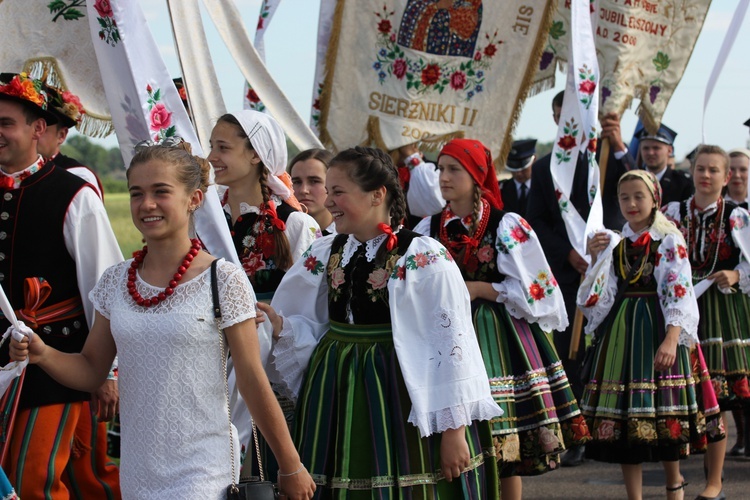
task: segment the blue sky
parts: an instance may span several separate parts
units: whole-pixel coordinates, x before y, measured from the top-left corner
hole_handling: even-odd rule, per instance
[[[302,116],[308,119],[311,100],[319,0],[282,0],[266,36],[266,57],[269,70]],[[675,145],[677,158],[681,159],[701,141],[701,116],[706,84],[737,4],[739,0],[717,0],[712,3],[702,31],[682,80],[671,100],[664,117],[663,122],[679,133]],[[746,19],[715,88],[706,117],[706,140],[727,149],[749,146],[750,130],[741,124],[750,118],[750,66],[747,55],[750,44],[750,22]],[[558,74],[557,86],[527,100],[515,132],[515,137],[534,137],[541,141],[551,141],[555,138],[556,128],[551,118],[550,103],[555,93],[564,88],[564,75]],[[241,108],[243,80],[205,11],[204,23],[226,105],[229,111]],[[175,54],[165,0],[139,0],[167,66],[175,77],[181,72]],[[253,38],[261,0],[235,0]],[[622,126],[625,139],[631,135],[637,120],[634,106],[623,115]],[[115,140],[107,139],[104,144],[115,145]]]

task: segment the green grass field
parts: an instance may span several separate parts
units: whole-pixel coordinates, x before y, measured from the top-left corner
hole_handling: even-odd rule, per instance
[[[126,259],[131,257],[134,251],[142,248],[142,237],[140,233],[135,227],[132,222],[129,205],[129,193],[105,193],[105,206],[108,213],[109,219],[123,255]]]

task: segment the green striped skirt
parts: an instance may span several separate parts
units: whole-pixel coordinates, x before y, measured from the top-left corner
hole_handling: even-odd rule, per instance
[[[498,493],[496,461],[488,422],[477,422],[466,428],[466,437],[472,458],[471,465],[459,480],[445,481],[440,472],[440,433],[422,439],[417,428],[407,421],[412,406],[402,376],[393,342],[390,324],[359,326],[331,322],[330,329],[313,352],[297,406],[294,437],[302,460],[318,484],[315,498],[360,499],[497,499]]]
[[[626,293],[619,309],[608,317],[597,332],[601,339],[597,347],[589,383],[585,387],[581,406],[594,439],[587,447],[587,457],[606,462],[631,464],[667,460],[677,460],[686,452],[688,443],[701,440],[707,433],[718,438],[723,438],[723,426],[717,404],[705,373],[705,364],[699,351],[690,352],[688,346],[678,345],[675,362],[670,369],[658,373],[654,368],[655,355],[665,336],[664,320],[656,292],[637,294]]]
[[[723,410],[750,404],[750,388],[747,383],[750,372],[749,354],[750,344],[750,300],[745,294],[740,292],[726,295],[721,293],[716,286],[712,286],[698,300],[700,319],[698,334],[713,386]]]
[[[558,466],[560,453],[567,447],[583,444],[589,440],[590,436],[553,343],[547,334],[537,325],[512,317],[502,304],[476,299],[472,304],[473,320],[485,366],[489,376],[492,396],[505,413],[491,421],[502,477],[541,474]]]

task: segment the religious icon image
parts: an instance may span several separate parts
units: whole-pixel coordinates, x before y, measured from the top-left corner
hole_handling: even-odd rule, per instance
[[[467,57],[473,57],[481,24],[483,7],[481,0],[408,0],[401,22],[398,34],[398,45],[431,54]]]

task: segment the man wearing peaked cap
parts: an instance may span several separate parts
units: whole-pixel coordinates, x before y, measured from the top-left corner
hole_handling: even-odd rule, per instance
[[[49,96],[41,81],[32,79],[24,74],[0,74],[0,257],[0,284],[22,320],[49,345],[68,353],[80,352],[93,322],[94,310],[88,294],[106,268],[123,259],[101,200],[89,183],[44,159],[38,152],[38,143],[49,125],[59,120],[50,110]],[[119,499],[120,495],[117,473],[109,484],[103,482],[83,481],[72,464],[90,444],[75,439],[91,395],[59,384],[36,365],[28,365],[22,386],[18,387],[17,411],[12,428],[7,428],[6,474],[20,496],[25,499],[72,498],[80,491],[82,498]],[[116,400],[100,391],[110,392],[110,383],[105,383],[97,393],[101,415],[107,420],[116,412]],[[0,348],[0,366],[10,362],[7,344]],[[40,301],[27,295],[26,290],[37,291],[47,299]],[[10,325],[5,318],[0,318],[0,332]],[[73,484],[77,492],[68,491]],[[84,482],[91,487],[79,488]]]
[[[683,201],[690,197],[694,190],[692,181],[688,173],[668,168],[669,157],[673,150],[673,143],[678,133],[662,124],[655,134],[651,134],[644,128],[636,135],[640,142],[640,154],[644,167],[656,176],[660,183],[662,190],[662,204],[665,205],[673,201]]]
[[[55,165],[66,170],[80,177],[91,184],[100,196],[103,197],[103,192],[101,182],[95,172],[75,159],[64,155],[60,151],[60,146],[65,142],[70,128],[76,127],[86,113],[78,97],[73,93],[56,88],[49,85],[45,85],[49,103],[48,110],[58,119],[57,123],[48,126],[46,131],[40,139],[38,145],[38,151],[45,159],[54,161]]]
[[[510,179],[500,182],[500,188],[505,211],[514,212],[525,218],[528,205],[528,196],[531,185],[531,181],[532,165],[536,158],[536,139],[527,139],[514,141],[506,161],[506,170],[512,174],[512,179]]]

